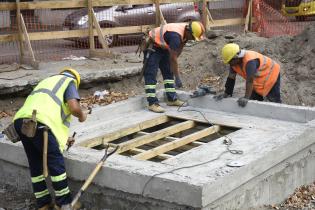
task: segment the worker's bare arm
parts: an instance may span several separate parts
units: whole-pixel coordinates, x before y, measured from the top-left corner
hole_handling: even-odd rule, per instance
[[[82,110],[78,100],[76,99],[71,99],[66,102],[68,103],[71,114],[78,118],[80,122],[84,122],[85,121],[87,117],[87,113],[84,113]]]
[[[170,49],[169,51],[170,55],[170,62],[171,70],[175,76],[175,77],[179,77],[178,61],[178,52],[174,50]]]
[[[252,93],[253,89],[254,76],[248,76],[246,80],[246,90],[245,95],[244,97],[249,99]]]

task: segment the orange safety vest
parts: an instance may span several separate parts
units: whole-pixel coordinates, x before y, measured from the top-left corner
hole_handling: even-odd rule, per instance
[[[154,41],[155,45],[164,49],[169,49],[169,47],[167,43],[165,42],[164,38],[164,34],[169,31],[171,32],[175,32],[179,34],[183,43],[184,37],[185,28],[187,24],[185,23],[169,23],[171,24],[160,25],[162,26],[152,29],[149,33],[150,38]]]
[[[246,71],[246,66],[248,62],[255,59],[259,59],[260,65],[254,79],[254,88],[255,92],[262,96],[266,96],[270,91],[276,82],[279,74],[280,72],[280,65],[273,60],[268,57],[256,52],[252,51],[248,51],[246,50],[243,58],[242,69],[239,65],[235,66],[231,66],[234,71],[245,79],[247,78]]]

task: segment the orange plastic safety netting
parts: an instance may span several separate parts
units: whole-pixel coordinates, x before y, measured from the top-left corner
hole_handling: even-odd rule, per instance
[[[259,0],[253,0],[252,13],[255,21],[252,28],[253,32],[257,32],[260,36],[267,37],[271,37],[283,35],[296,35],[302,32],[305,27],[310,23],[308,22],[302,22],[298,21],[291,17],[286,17],[281,11],[282,5],[281,1]],[[244,15],[246,14],[248,7],[248,0],[244,7]]]

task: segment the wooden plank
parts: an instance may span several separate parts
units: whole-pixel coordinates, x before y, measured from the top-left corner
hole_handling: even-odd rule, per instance
[[[214,23],[209,23],[210,27],[220,27],[224,26],[241,25],[245,23],[245,22],[244,18],[234,18],[232,19],[228,19],[214,20]]]
[[[164,160],[174,157],[173,155],[166,154],[162,154],[157,156],[155,156],[159,159]],[[146,150],[135,148],[130,150],[129,151],[133,154],[138,154],[146,151]]]
[[[168,136],[170,137],[166,137],[162,139],[155,141],[152,142],[145,145],[152,147],[156,147],[167,143],[173,141],[177,139],[179,139],[179,138]],[[182,152],[188,151],[189,150],[197,146],[191,145],[186,145],[182,147],[181,148]],[[148,132],[140,132],[142,131],[138,132],[136,136],[141,136],[149,134]]]
[[[207,31],[209,27],[208,23],[207,19],[208,20],[206,11],[207,5],[207,4],[206,0],[203,0],[202,3],[202,14],[201,21]]]
[[[123,143],[119,144],[120,147],[117,152],[120,153],[127,151],[133,148],[135,148],[148,143],[161,139],[179,132],[192,128],[195,126],[195,122],[190,120],[171,126],[170,126],[161,130],[156,131],[151,133],[147,135],[138,137]]]
[[[92,7],[92,12],[93,24],[95,27],[98,35],[98,39],[101,44],[104,51],[107,55],[111,55],[112,55],[111,51],[110,51],[108,46],[106,42],[104,37],[106,36],[102,33],[102,32],[101,28],[95,15],[93,8]],[[111,57],[113,56],[109,56]]]
[[[18,34],[6,34],[4,35],[0,35],[0,43],[3,42],[9,42],[16,41],[20,38],[18,38]]]
[[[162,124],[169,121],[170,119],[165,115],[161,115],[163,116],[149,120],[147,120],[133,126],[109,133],[103,136],[98,137],[81,142],[79,145],[85,147],[92,147],[96,146],[113,141],[120,138],[140,131],[158,125]]]
[[[24,50],[23,39],[23,35],[22,31],[20,15],[21,15],[20,6],[20,1],[18,0],[16,0],[16,6],[17,10],[16,13],[16,17],[18,30],[18,34],[17,38],[18,36],[19,46],[19,51],[20,65],[22,62],[22,60],[24,56]]]
[[[80,30],[58,31],[41,32],[37,32],[29,33],[29,36],[31,41],[38,40],[46,40],[55,39],[83,37],[88,37],[89,35],[89,30],[87,29],[82,29]],[[124,27],[106,28],[102,28],[102,32],[104,35],[115,34],[119,34],[140,33],[144,33],[148,31],[148,30],[156,26],[152,25],[144,25],[142,26],[132,26]],[[18,35],[14,34],[9,34],[11,35],[0,35],[0,43],[3,42],[8,42],[17,41],[18,39]],[[95,28],[94,31],[94,36],[98,36]]]
[[[116,59],[116,56],[120,56],[118,54],[108,53],[106,50],[102,49],[96,49],[92,50],[90,49],[89,53],[89,57],[92,58],[107,58]]]
[[[252,20],[253,12],[253,0],[250,0],[250,8],[249,23],[249,31],[252,31],[252,25],[253,21],[252,23],[253,19]]]
[[[201,123],[208,124],[209,126],[209,122],[205,120],[201,115],[200,118],[197,118],[191,115],[177,114],[167,114],[168,117],[178,119],[187,120],[191,120]],[[237,129],[236,130],[243,128],[242,127],[236,126],[233,124],[219,124],[222,126],[229,127],[233,129]],[[210,122],[214,125],[217,123]]]
[[[94,50],[95,48],[94,36],[93,17],[93,13],[94,13],[92,5],[92,0],[87,0],[88,2],[88,16],[89,32],[89,42],[90,52]]]
[[[193,141],[195,142],[189,143],[194,147],[196,147],[206,144],[206,143],[198,141]],[[175,137],[169,136],[167,137],[165,137],[164,140],[168,142],[170,142],[180,139]],[[142,135],[146,135],[150,133],[146,132],[141,131],[136,134]]]
[[[248,4],[248,8],[247,13],[245,20],[244,32],[246,33],[246,32],[250,31],[250,27],[251,29],[250,24],[251,20],[250,16],[251,18],[251,14],[252,8],[251,10],[252,6],[252,0],[249,0]]]
[[[87,29],[82,29],[80,30],[58,31],[41,32],[37,32],[29,33],[29,36],[31,41],[37,40],[41,40],[60,39],[65,38],[88,37],[89,35],[89,30]],[[102,32],[104,35],[115,34],[120,34],[141,33],[145,33],[150,30],[150,29],[155,27],[155,25],[143,25],[141,26],[132,26],[122,27],[106,28],[102,28]],[[245,23],[245,19],[241,18],[236,18],[232,19],[229,19],[215,20],[214,23],[209,23],[210,27],[217,27],[235,25],[241,25]],[[17,41],[18,39],[18,35],[16,34],[6,34],[4,35],[0,35],[0,43],[3,42],[8,42]],[[94,36],[96,36],[97,32],[94,28]],[[256,19],[252,18],[252,23],[254,23]]]
[[[21,9],[25,10],[30,9],[28,10],[37,9],[55,9],[76,8],[80,8],[87,7],[87,3],[86,0],[69,0],[67,1],[49,1],[27,2],[21,2]],[[151,4],[153,3],[153,0],[93,0],[93,7],[109,6],[122,5],[126,5],[130,4],[134,5]],[[3,10],[16,10],[16,4],[14,3],[0,3],[0,11]],[[171,0],[160,0],[160,3],[180,3],[199,2],[199,0],[175,0],[177,1]],[[223,1],[221,0],[207,0],[210,1]]]
[[[206,9],[209,20],[213,23],[214,23],[214,21],[210,12],[209,8],[207,7]]]
[[[147,151],[134,156],[137,159],[142,160],[146,160],[152,158],[156,156],[172,150],[180,147],[194,141],[210,135],[220,130],[220,126],[216,125],[213,126],[200,131],[194,133],[174,141],[160,146]]]
[[[167,24],[167,23],[162,12],[160,8],[160,1],[158,0],[154,0],[155,4],[156,12],[156,26],[160,26],[162,23],[162,25]]]
[[[32,63],[31,61],[31,66],[35,69],[39,69],[39,65],[33,65],[36,64],[36,60],[34,54],[30,41],[29,36],[27,32],[27,29],[25,24],[24,19],[22,14],[20,14],[21,27],[23,32],[25,43],[26,41],[26,45],[30,54],[31,59]],[[25,57],[25,54],[24,55]]]
[[[69,0],[71,1],[50,1],[30,2],[21,2],[21,9],[25,10],[28,9],[45,9],[52,8],[50,9],[67,8],[75,8],[86,7],[86,1],[84,0],[78,0],[74,1]],[[0,10],[14,10],[16,9],[16,5],[13,3],[0,3]]]

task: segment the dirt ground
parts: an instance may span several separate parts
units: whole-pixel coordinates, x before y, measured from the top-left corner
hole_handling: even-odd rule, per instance
[[[185,48],[179,60],[179,64],[182,75],[182,79],[184,86],[183,90],[191,91],[195,89],[200,83],[209,85],[218,92],[223,91],[226,77],[228,72],[228,66],[223,65],[220,56],[220,52],[223,45],[230,42],[238,43],[241,47],[250,50],[254,50],[270,57],[280,63],[281,67],[281,91],[283,103],[292,105],[315,106],[315,22],[301,34],[295,37],[283,36],[269,39],[258,37],[254,34],[250,33],[246,35],[238,35],[221,31],[212,31],[207,34],[208,39],[199,43],[190,43]],[[102,84],[93,84],[93,87],[80,90],[80,93],[84,100],[85,105],[91,103],[97,103],[104,105],[128,98],[128,97],[144,93],[143,84],[138,82],[138,77],[126,78],[118,82]],[[11,209],[34,209],[34,204],[33,199],[29,194],[21,192],[17,193],[11,187],[5,186],[0,186],[0,208]],[[302,188],[302,195],[297,188],[297,192],[281,205],[270,206],[269,209],[301,209],[305,207],[307,209],[312,209],[315,196],[314,184],[308,187]],[[10,120],[15,111],[22,105],[25,99],[24,97],[17,97],[15,98],[8,98],[0,100],[0,124]],[[234,97],[243,97],[245,86],[244,80],[238,78],[235,88]],[[95,100],[93,94],[97,91],[103,91],[108,90],[107,98]],[[159,76],[158,83],[158,87],[162,87],[163,82],[161,76]],[[305,194],[307,194],[307,199],[303,199]]]

